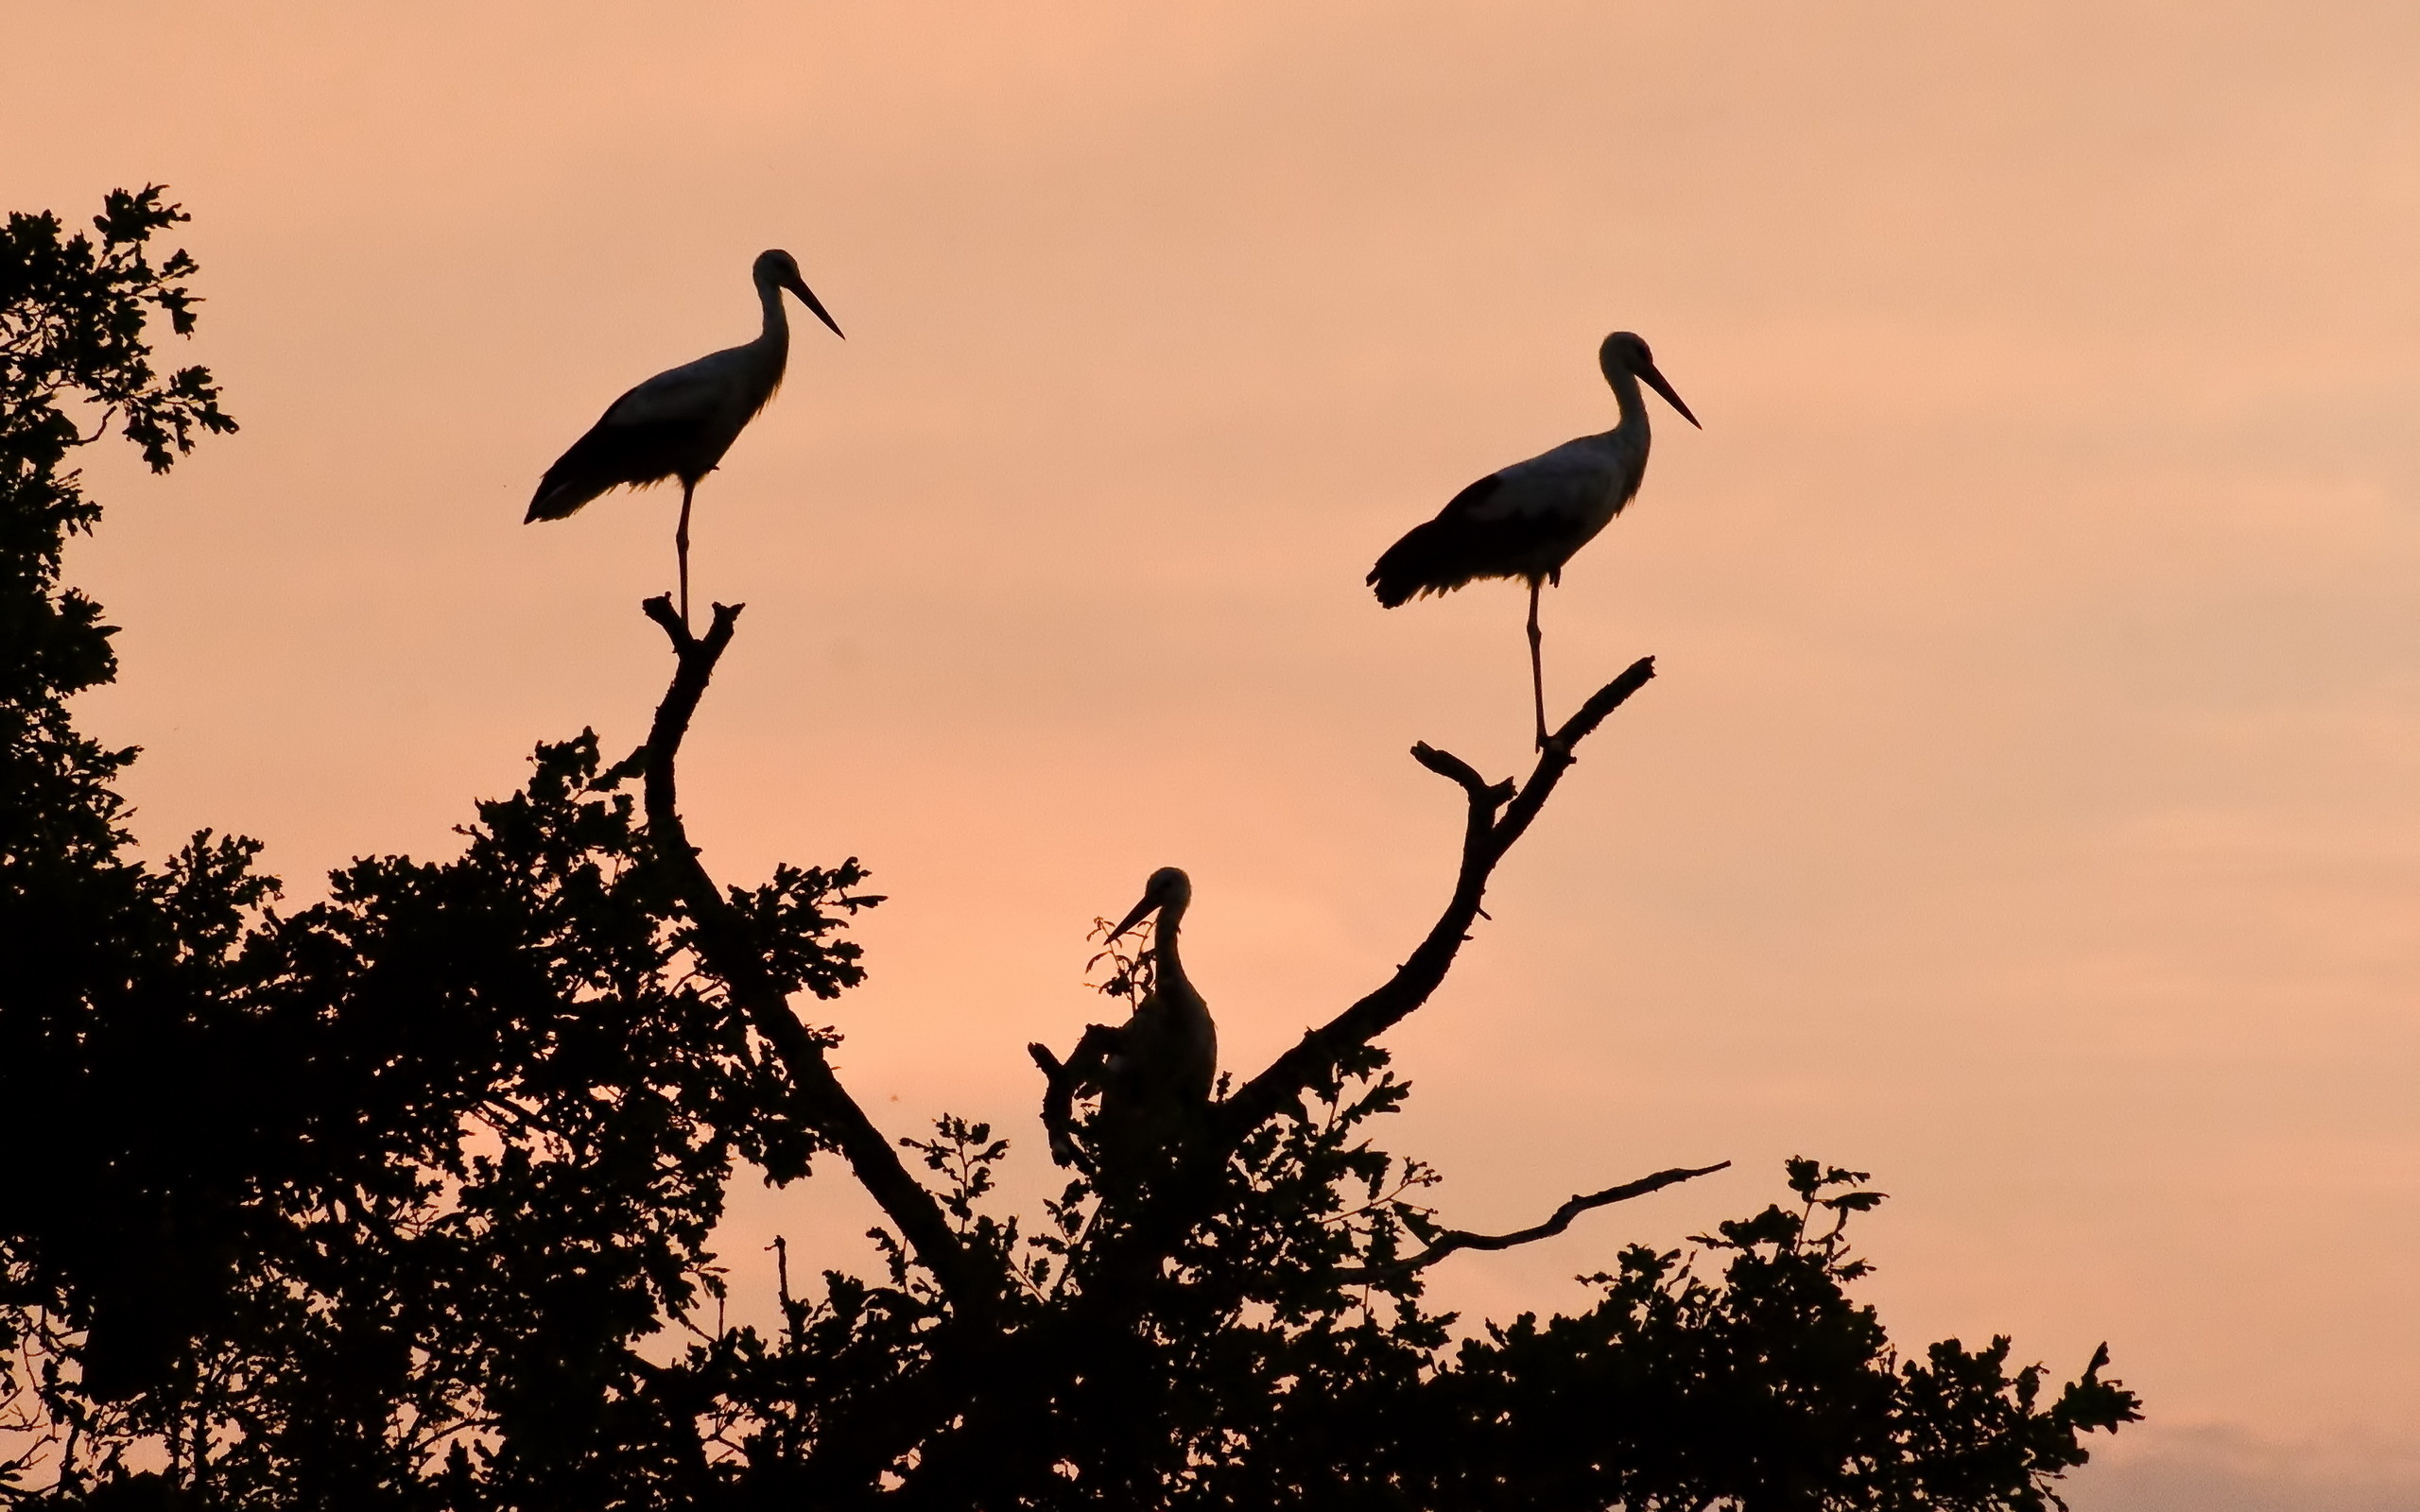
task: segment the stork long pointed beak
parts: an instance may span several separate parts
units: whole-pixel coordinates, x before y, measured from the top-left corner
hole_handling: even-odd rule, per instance
[[[1651,363],[1641,366],[1637,375],[1657,392],[1694,426],[1703,429],[1702,425],[1656,368]]]
[[[785,281],[785,286],[799,297],[808,309],[838,336],[845,340],[845,335],[802,279],[791,278]]]
[[[1142,901],[1138,902],[1106,937],[1104,944],[1115,941],[1125,935],[1159,907],[1158,901],[1147,895]]]

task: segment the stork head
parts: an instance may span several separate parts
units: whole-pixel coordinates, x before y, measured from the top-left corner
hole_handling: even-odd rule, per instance
[[[1630,332],[1616,332],[1606,337],[1600,348],[1600,368],[1609,382],[1615,381],[1616,374],[1626,372],[1638,378],[1656,391],[1694,426],[1702,427],[1688,408],[1655,367],[1649,348],[1644,339]]]
[[[1155,912],[1163,913],[1164,919],[1181,915],[1189,902],[1191,891],[1189,878],[1182,869],[1173,867],[1157,869],[1149,879],[1142,898],[1108,936],[1113,942]]]
[[[785,249],[769,249],[758,256],[753,266],[753,279],[760,288],[775,287],[787,289],[801,300],[808,309],[838,335],[845,337],[835,321],[804,283],[796,260]]]

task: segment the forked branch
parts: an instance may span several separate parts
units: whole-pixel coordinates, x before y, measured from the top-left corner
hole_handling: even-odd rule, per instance
[[[1564,772],[1575,763],[1577,746],[1654,675],[1652,658],[1642,658],[1591,696],[1548,740],[1526,783],[1489,783],[1462,759],[1423,744],[1413,747],[1414,760],[1462,787],[1468,799],[1468,816],[1456,887],[1442,915],[1424,940],[1386,983],[1305,1036],[1218,1108],[1224,1149],[1332,1074],[1344,1057],[1424,1005],[1444,978],[1479,911],[1493,870],[1533,821]]]
[[[653,721],[645,750],[645,807],[652,844],[694,925],[696,948],[702,965],[726,987],[786,1066],[804,1121],[843,1157],[959,1310],[981,1314],[999,1290],[999,1280],[959,1243],[936,1199],[907,1171],[894,1147],[839,1083],[818,1039],[797,1019],[769,972],[746,919],[718,888],[699,859],[677,806],[676,764],[681,744],[743,606],[714,605],[713,623],[704,637],[694,636],[664,594],[645,601],[645,612],[666,631],[677,656],[676,674]]]
[[[1341,1271],[1336,1279],[1349,1284],[1391,1280],[1426,1268],[1462,1249],[1501,1250],[1560,1235],[1583,1212],[1650,1194],[1666,1187],[1726,1169],[1732,1162],[1726,1160],[1703,1168],[1672,1168],[1590,1194],[1572,1196],[1541,1224],[1504,1234],[1488,1235],[1461,1230],[1444,1230],[1422,1251],[1392,1262]]]

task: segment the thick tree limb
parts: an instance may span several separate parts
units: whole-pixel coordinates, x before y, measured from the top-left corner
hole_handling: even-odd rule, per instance
[[[856,1177],[900,1229],[915,1256],[933,1272],[960,1314],[985,1314],[1001,1283],[959,1243],[936,1199],[907,1170],[890,1141],[873,1124],[833,1073],[822,1045],[799,1021],[768,971],[746,921],[707,873],[687,836],[677,804],[676,765],[679,748],[743,606],[714,605],[714,621],[704,637],[694,637],[666,595],[646,600],[644,610],[669,636],[677,657],[677,672],[654,719],[645,749],[645,804],[650,840],[694,925],[697,952],[706,969],[724,983],[753,1026],[784,1062],[805,1121],[848,1160]]]
[[[1338,1280],[1349,1283],[1388,1280],[1427,1267],[1461,1249],[1501,1250],[1562,1234],[1582,1212],[1640,1196],[1671,1185],[1725,1169],[1733,1162],[1726,1160],[1703,1168],[1672,1168],[1590,1194],[1572,1196],[1543,1223],[1506,1234],[1489,1235],[1447,1229],[1421,1252],[1386,1263],[1340,1272]]]
[[[1642,658],[1590,697],[1550,738],[1525,784],[1487,783],[1465,761],[1423,744],[1412,747],[1415,761],[1463,787],[1470,808],[1456,890],[1430,933],[1387,982],[1298,1041],[1216,1109],[1225,1148],[1331,1074],[1343,1057],[1422,1006],[1443,980],[1478,916],[1493,869],[1528,829],[1576,756],[1576,746],[1654,675],[1652,658]]]

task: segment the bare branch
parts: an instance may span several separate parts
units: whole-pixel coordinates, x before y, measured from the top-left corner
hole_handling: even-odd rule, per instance
[[[1389,1280],[1425,1268],[1461,1249],[1500,1250],[1560,1235],[1582,1212],[1626,1200],[1727,1168],[1733,1162],[1727,1160],[1703,1168],[1672,1168],[1590,1194],[1572,1196],[1543,1223],[1502,1235],[1484,1235],[1460,1230],[1446,1230],[1421,1252],[1391,1263],[1341,1271],[1336,1279],[1348,1284]]]
[[[1421,944],[1387,982],[1304,1038],[1217,1108],[1224,1149],[1331,1074],[1341,1058],[1424,1005],[1444,978],[1477,918],[1495,867],[1525,833],[1576,757],[1577,745],[1654,676],[1652,658],[1642,658],[1591,696],[1550,738],[1525,784],[1488,784],[1466,762],[1423,744],[1413,748],[1414,760],[1462,786],[1469,798],[1470,813],[1456,887],[1440,918]]]
[[[1121,1043],[1122,1030],[1109,1025],[1088,1024],[1074,1050],[1063,1063],[1045,1043],[1029,1042],[1028,1052],[1046,1077],[1042,1114],[1053,1160],[1058,1165],[1079,1169],[1087,1177],[1097,1175],[1097,1166],[1076,1138],[1074,1098],[1084,1091],[1100,1088],[1107,1066]]]
[[[676,674],[654,719],[645,750],[645,803],[650,838],[693,923],[700,960],[723,983],[785,1064],[804,1121],[839,1152],[961,1313],[984,1314],[1000,1282],[959,1244],[936,1200],[908,1171],[893,1146],[839,1083],[819,1040],[801,1023],[765,967],[760,948],[744,919],[718,888],[699,859],[678,809],[675,768],[681,743],[720,656],[732,639],[742,606],[715,605],[712,626],[703,637],[694,637],[665,594],[645,601],[644,612],[665,629],[677,655]]]
[[[1028,1043],[1028,1054],[1046,1077],[1042,1112],[1049,1151],[1054,1162],[1063,1167],[1077,1166],[1081,1159],[1073,1132],[1074,1119],[1075,1074],[1046,1045],[1038,1041]]]
[[[1411,756],[1423,766],[1461,785],[1469,795],[1474,805],[1484,805],[1490,813],[1511,799],[1515,789],[1510,781],[1488,785],[1475,769],[1457,756],[1435,748],[1423,742],[1411,747]]]

